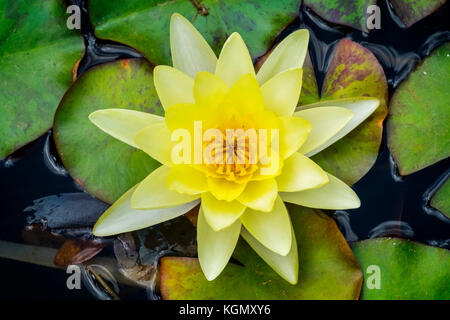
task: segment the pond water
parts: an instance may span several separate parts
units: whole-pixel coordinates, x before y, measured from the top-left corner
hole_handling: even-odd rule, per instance
[[[386,144],[384,136],[377,161],[367,175],[353,186],[362,201],[361,208],[347,212],[339,211],[334,215],[347,240],[351,241],[390,235],[408,238],[431,245],[450,248],[450,222],[438,212],[428,207],[427,202],[437,184],[449,175],[450,159],[444,160],[417,173],[404,177],[398,175]],[[368,35],[356,30],[326,23],[310,11],[302,7],[299,16],[275,41],[279,41],[293,30],[307,27],[311,33],[310,53],[320,88],[335,46],[339,39],[347,37],[371,50],[383,66],[389,85],[389,95],[422,58],[429,54],[432,49],[450,40],[449,15],[450,7],[448,3],[436,12],[407,29],[403,28],[386,1],[379,1],[382,13],[380,30],[374,30]],[[82,192],[82,190],[63,168],[54,149],[51,131],[41,138],[19,150],[0,164],[0,197],[2,204],[0,219],[0,241],[22,242],[22,231],[27,221],[27,215],[23,210],[32,205],[34,200],[51,195]],[[0,292],[0,298],[48,298],[69,299],[102,297],[91,290],[66,290],[67,275],[62,271],[9,260],[0,259],[0,272],[3,276],[1,288],[9,288]],[[96,39],[93,35],[93,29],[87,22],[87,11],[83,10],[82,32],[88,45],[86,54],[79,66],[79,75],[96,64],[115,60],[119,58],[140,57],[139,53],[122,45]],[[149,298],[148,293],[141,291],[129,291],[127,298]],[[111,254],[112,248],[107,248],[103,254]],[[75,1],[86,9],[86,3]]]

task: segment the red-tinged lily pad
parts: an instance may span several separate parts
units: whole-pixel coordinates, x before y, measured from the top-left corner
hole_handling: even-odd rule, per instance
[[[449,284],[450,274],[450,250],[428,246],[408,240],[393,238],[380,238],[353,243],[352,249],[361,266],[364,273],[364,282],[361,294],[361,299],[370,300],[406,300],[415,299],[444,300],[450,298],[450,288]]]
[[[297,16],[300,4],[299,0],[274,1],[270,0],[252,0],[248,1],[234,0],[225,0],[221,1],[211,0],[194,1],[180,0],[171,1],[163,0],[146,1],[142,0],[113,1],[109,0],[90,1],[90,14],[98,37],[122,42],[137,49],[156,65],[162,64],[171,65],[169,37],[169,27],[171,15],[176,12],[182,15],[192,22],[211,46],[217,55],[228,36],[235,31],[241,34],[254,58],[263,54],[267,49],[277,34]]]
[[[359,265],[342,235],[333,220],[322,212],[297,206],[289,206],[298,244],[300,270],[298,284],[291,285],[279,276],[241,239],[238,244],[233,257],[240,262],[242,266],[230,262],[221,275],[213,281],[208,281],[203,274],[196,258],[176,257],[165,257],[161,259],[161,271],[160,286],[163,299],[192,299],[196,300],[211,299],[358,299],[361,287],[362,275]]]
[[[376,4],[377,0],[356,0],[352,1],[344,0],[304,0],[304,5],[311,9],[322,18],[332,23],[348,26],[363,31],[368,32],[366,21],[367,14],[366,13],[368,6]]]
[[[450,219],[450,179],[447,179],[444,183],[431,198],[430,205],[435,208],[441,212],[447,217]]]
[[[402,22],[408,27],[409,27],[420,20],[433,13],[443,5],[447,0],[389,0],[395,12]]]
[[[437,49],[419,65],[397,89],[392,96],[390,107],[390,115],[387,124],[388,146],[397,164],[401,175],[406,175],[416,172],[450,156],[450,114],[449,110],[450,100],[450,94],[448,88],[448,76],[450,72],[450,42]]]
[[[66,8],[60,0],[2,0],[0,4],[0,140],[0,159],[4,158],[19,148],[39,137],[51,127],[54,113],[62,96],[71,83],[72,77],[71,71],[77,60],[81,58],[84,49],[83,42],[77,30],[68,30],[66,23],[67,16]]]
[[[388,89],[384,72],[374,55],[370,51],[358,44],[348,39],[342,39],[337,45],[335,52],[322,86],[321,99],[312,105],[304,106],[305,101],[312,103],[317,96],[312,85],[307,86],[309,94],[302,93],[300,108],[320,106],[345,106],[352,102],[358,101],[359,97],[372,97],[380,100],[380,105],[371,116],[346,136],[318,154],[312,157],[323,169],[338,177],[350,185],[355,183],[366,174],[373,165],[377,157],[382,137],[383,121],[387,114],[387,101]],[[303,82],[312,83],[311,76],[315,78],[312,70],[304,73]]]
[[[163,111],[153,85],[152,66],[143,59],[133,59],[123,60],[94,67],[81,76],[68,91],[62,100],[55,116],[54,129],[54,136],[57,149],[64,164],[71,175],[84,189],[97,198],[109,203],[113,202],[129,189],[140,181],[160,164],[140,150],[133,148],[101,131],[93,124],[88,119],[89,114],[99,109],[116,108],[123,108],[162,115]]]
[[[303,66],[303,70],[302,87],[299,102],[300,105],[306,105],[314,103],[320,100],[317,82],[316,79],[314,69],[309,53],[308,53],[305,59]]]

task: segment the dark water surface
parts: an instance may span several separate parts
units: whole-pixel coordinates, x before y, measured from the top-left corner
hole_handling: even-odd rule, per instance
[[[360,209],[336,213],[336,219],[347,239],[351,241],[386,235],[401,236],[432,245],[450,248],[450,224],[440,213],[427,207],[427,202],[436,184],[449,174],[450,159],[444,160],[417,173],[404,177],[397,176],[384,136],[378,159],[367,175],[353,186],[362,201]],[[293,30],[307,27],[311,32],[310,52],[320,87],[338,39],[347,37],[361,44],[373,52],[383,66],[389,85],[389,95],[417,64],[436,47],[450,40],[449,14],[450,7],[448,3],[438,11],[407,29],[403,28],[386,1],[379,1],[382,13],[380,30],[372,30],[369,35],[345,27],[328,24],[302,6],[299,17],[275,40],[279,41]],[[41,138],[19,150],[0,164],[0,197],[1,201],[0,228],[0,240],[22,242],[21,232],[26,222],[26,215],[22,212],[37,199],[51,195],[83,191],[60,166],[53,144],[50,131]],[[51,298],[62,299],[93,298],[86,289],[69,291],[66,287],[66,272],[0,258],[1,287],[0,298]],[[88,22],[85,0],[74,0],[83,7],[82,31],[87,47],[87,53],[80,64],[79,75],[96,64],[112,61],[121,58],[140,57],[139,53],[123,45],[96,39]]]

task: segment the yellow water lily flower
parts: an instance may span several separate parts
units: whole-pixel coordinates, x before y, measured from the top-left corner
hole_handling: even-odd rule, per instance
[[[197,228],[198,255],[201,267],[208,281],[215,279],[226,266],[241,235],[258,254],[281,276],[292,284],[297,283],[298,274],[297,244],[285,202],[321,209],[348,209],[360,207],[360,201],[356,194],[342,181],[321,169],[310,157],[340,139],[366,119],[378,107],[378,100],[369,98],[348,99],[305,106],[296,111],[301,89],[303,64],[307,51],[309,35],[307,30],[298,30],[289,35],[275,48],[257,74],[245,43],[239,33],[234,33],[227,39],[218,58],[195,27],[179,14],[173,14],[170,25],[170,41],[173,66],[157,66],[154,71],[155,87],[165,111],[165,117],[123,109],[109,109],[96,111],[90,115],[90,120],[102,130],[120,140],[144,151],[163,165],[126,193],[105,212],[94,227],[94,235],[106,236],[143,228],[180,216],[201,202]]]

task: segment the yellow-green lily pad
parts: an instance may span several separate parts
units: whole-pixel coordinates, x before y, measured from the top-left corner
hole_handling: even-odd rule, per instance
[[[430,204],[432,207],[438,210],[443,213],[446,217],[450,219],[450,179],[447,179],[440,187],[431,199]]]
[[[172,65],[170,53],[169,34],[170,17],[175,12],[179,13],[191,21],[204,37],[218,55],[228,35],[235,31],[240,33],[254,58],[262,55],[267,49],[277,34],[297,16],[301,0],[285,0],[281,1],[263,0],[252,0],[248,1],[234,0],[204,0],[200,1],[176,0],[172,1],[162,0],[129,0],[125,1],[113,0],[91,0],[90,5],[90,15],[95,28],[96,35],[101,38],[113,40],[132,46],[141,52],[156,65]]]
[[[57,149],[64,165],[71,175],[84,189],[97,198],[109,203],[113,202],[148,175],[152,171],[160,164],[142,151],[128,145],[114,138],[100,130],[88,120],[89,114],[99,109],[122,108],[162,115],[163,111],[157,96],[153,83],[152,67],[144,58],[118,61],[97,66],[89,70],[76,81],[63,98],[55,116],[54,129],[54,137]]]
[[[450,42],[437,49],[419,65],[397,89],[394,93],[390,105],[389,118],[387,124],[388,145],[401,175],[407,175],[416,172],[450,156],[450,114],[449,110],[450,100],[450,93],[448,87],[448,77],[450,73]]]
[[[297,240],[300,267],[298,285],[291,285],[278,275],[241,239],[238,244],[233,257],[243,265],[229,263],[221,275],[213,281],[208,281],[203,274],[197,258],[173,257],[164,257],[161,261],[161,275],[160,286],[163,299],[192,299],[196,300],[211,299],[358,299],[360,292],[362,275],[359,265],[333,219],[319,211],[297,206],[288,205]]]
[[[0,5],[0,154],[0,160],[4,158],[19,148],[41,136],[52,126],[53,116],[59,102],[72,80],[72,69],[77,60],[81,58],[84,48],[83,42],[77,30],[69,30],[66,26],[66,20],[69,16],[62,1],[54,0],[1,0]]]
[[[450,274],[450,250],[428,246],[408,240],[395,238],[379,238],[353,243],[352,249],[359,262],[364,273],[364,281],[360,299],[371,300],[409,300],[414,299],[444,300],[450,298],[450,288],[449,284]]]
[[[348,39],[342,39],[337,45],[334,55],[324,80],[321,93],[321,99],[318,100],[313,86],[309,83],[307,92],[302,94],[300,101],[302,105],[299,109],[320,106],[344,106],[352,101],[356,101],[360,98],[374,97],[380,100],[380,104],[372,115],[346,136],[329,147],[312,157],[322,168],[349,184],[353,184],[363,177],[373,165],[377,157],[382,137],[383,121],[387,114],[387,101],[388,89],[384,71],[373,54],[367,49]],[[312,70],[306,64],[307,70],[303,77],[304,82],[311,83],[311,76],[316,81]],[[315,99],[316,103],[304,106],[305,101],[312,103]]]

